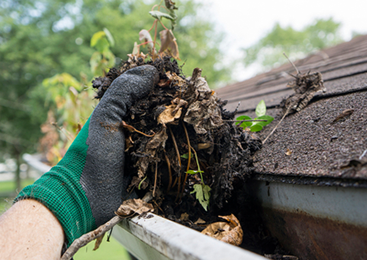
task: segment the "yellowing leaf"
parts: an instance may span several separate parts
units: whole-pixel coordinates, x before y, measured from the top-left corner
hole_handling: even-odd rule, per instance
[[[93,47],[97,44],[98,41],[106,35],[104,31],[100,31],[96,33],[92,36],[90,46]]]
[[[161,47],[159,51],[161,53],[165,51],[166,50],[168,50],[169,54],[173,56],[175,59],[179,59],[179,55],[178,46],[175,38],[171,30],[163,30],[160,32],[161,46]]]
[[[228,221],[228,223],[226,222],[216,222],[209,225],[200,233],[202,233],[209,236],[230,244],[238,246],[242,243],[243,237],[243,231],[239,222],[237,218],[232,214],[231,215],[225,216],[218,216]]]

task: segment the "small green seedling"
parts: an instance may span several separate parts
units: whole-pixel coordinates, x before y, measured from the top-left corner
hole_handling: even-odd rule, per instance
[[[202,206],[206,212],[209,204],[210,198],[210,192],[211,188],[207,185],[204,184],[202,173],[203,175],[204,171],[201,171],[198,159],[196,152],[194,152],[195,157],[198,169],[199,170],[188,170],[187,173],[190,174],[195,174],[199,173],[201,178],[201,180],[200,184],[194,184],[193,187],[194,189],[190,194],[196,193],[196,198]],[[189,158],[188,154],[184,154],[180,157],[187,159]]]
[[[236,120],[236,125],[237,125],[242,124],[240,126],[243,128],[247,128],[246,127],[250,128],[251,133],[252,132],[257,132],[261,131],[263,127],[271,123],[274,119],[274,118],[268,115],[266,115],[266,106],[264,100],[261,100],[258,104],[255,111],[257,117],[253,119],[250,117],[245,115],[237,117]],[[243,120],[262,120],[262,121],[242,122],[242,123],[240,122]]]
[[[188,159],[189,158],[189,154],[187,153],[182,155],[181,154],[181,158]],[[191,155],[191,159],[193,157],[192,153]]]

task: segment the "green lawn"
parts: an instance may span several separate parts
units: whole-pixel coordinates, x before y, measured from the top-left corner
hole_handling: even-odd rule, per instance
[[[130,260],[130,257],[127,252],[121,245],[121,244],[111,237],[109,242],[107,242],[105,237],[99,249],[95,251],[93,251],[94,246],[94,242],[89,243],[88,245],[82,248],[78,251],[74,257],[75,260],[102,260],[100,259],[107,260]]]
[[[127,252],[116,240],[111,237],[110,242],[107,242],[105,237],[99,249],[95,251],[93,251],[94,246],[94,242],[93,242],[82,248],[77,253],[74,257],[75,260],[102,260],[100,259],[107,260],[131,260]],[[0,194],[11,193],[15,191],[15,185],[14,181],[6,181],[4,182],[0,182]],[[10,197],[0,197],[0,215],[9,208],[11,207],[14,198]],[[21,186],[24,187],[28,185],[33,183],[35,181],[32,179],[22,180]]]
[[[0,193],[11,192],[15,191],[15,183],[12,179],[12,181],[4,181],[0,182]],[[30,178],[22,180],[21,181],[21,186],[22,188],[33,183],[34,181],[34,179]]]
[[[0,214],[1,214],[12,205],[12,200],[13,202],[14,197],[8,195],[12,194],[15,194],[15,182],[13,181],[2,181],[4,182],[0,182]],[[34,181],[34,179],[30,178],[28,179],[21,180],[21,186],[22,188],[33,183]]]

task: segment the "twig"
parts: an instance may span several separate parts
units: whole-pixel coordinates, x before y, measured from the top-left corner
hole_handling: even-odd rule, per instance
[[[264,140],[262,143],[265,144],[265,143],[268,139],[274,132],[283,120],[288,114],[290,110],[289,107],[281,119],[278,123],[273,129],[270,133]]]
[[[160,23],[164,29],[168,30],[170,30],[166,28],[163,23],[159,20]]]
[[[169,131],[170,129],[171,136],[173,141],[177,156],[179,164],[180,168],[181,166],[181,162],[179,150],[174,136],[172,131],[170,127],[168,126]]]
[[[164,213],[163,209],[159,206],[155,200],[152,200],[152,201],[160,211],[164,214]]]
[[[190,168],[191,158],[191,146],[188,133],[186,128],[184,124],[184,122],[182,122],[184,128],[185,134],[187,141],[189,151],[188,154],[188,161],[187,168],[184,181],[182,187],[183,185],[182,190],[180,194],[180,198],[181,198],[184,190],[185,184],[187,180],[189,168]]]
[[[283,52],[283,54],[288,60],[292,65],[296,71],[298,76],[299,72],[299,71],[292,61],[289,59],[287,55]]]
[[[157,31],[158,25],[157,20],[154,21],[155,25],[154,39],[153,46],[153,56],[155,53],[155,47],[157,35]]]
[[[168,156],[167,156],[165,151],[164,150],[164,155],[167,163],[169,175],[169,181],[168,185],[167,190],[168,193],[171,188],[172,182],[172,175],[170,163]]]
[[[364,157],[367,152],[367,150],[365,150],[359,158],[360,161],[363,157]]]
[[[177,185],[178,177],[176,177],[172,185],[172,188],[175,187],[176,183]]]
[[[150,135],[146,134],[138,130],[132,126],[125,123],[127,122],[123,121],[122,120],[122,124],[121,122],[122,127],[128,129],[129,132],[136,132],[147,137],[154,137],[155,134],[154,131],[152,135]]]
[[[156,162],[155,171],[155,177],[154,184],[153,193],[153,197],[155,197],[155,193],[157,184],[158,168],[158,162]]]
[[[86,245],[90,242],[99,237],[103,235],[122,220],[119,216],[115,216],[110,220],[96,229],[90,232],[83,235],[79,238],[75,240],[63,255],[60,260],[70,260],[80,248]]]

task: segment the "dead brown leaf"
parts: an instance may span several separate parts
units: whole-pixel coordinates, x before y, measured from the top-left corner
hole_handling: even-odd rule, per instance
[[[133,148],[133,143],[134,143],[130,135],[129,136],[125,138],[125,152],[127,152],[132,146]]]
[[[172,104],[168,106],[166,106],[166,109],[159,115],[157,120],[158,122],[159,123],[164,125],[170,123],[170,124],[174,124],[175,120],[181,117],[182,112],[182,108],[178,108],[180,109],[176,110],[177,105]],[[176,125],[178,123],[177,121]]]
[[[189,214],[185,212],[186,213],[182,213],[180,217],[180,220],[183,221],[188,221],[189,219]]]
[[[297,112],[304,109],[318,91],[326,92],[326,88],[324,87],[322,74],[319,72],[311,73],[303,74],[299,73],[295,76],[293,76],[294,80],[288,83],[286,86],[292,88],[295,92],[294,94],[290,95],[287,99],[282,101],[283,110],[290,112]]]
[[[292,150],[291,150],[287,148],[287,150],[285,154],[288,156],[290,156],[292,154]]]
[[[207,222],[200,218],[195,222],[193,223],[197,225],[202,225],[206,223]]]
[[[228,221],[229,222],[216,222],[209,225],[200,233],[202,233],[209,236],[230,244],[238,246],[242,243],[243,235],[243,231],[239,222],[237,218],[232,214],[231,215],[225,216],[219,216],[219,217],[224,219]]]
[[[186,81],[179,76],[174,72],[168,71],[167,73],[166,71],[166,75],[173,83],[173,84],[179,87],[182,87],[186,85]]]
[[[145,148],[145,153],[146,157],[139,158],[137,164],[139,168],[138,169],[138,176],[140,180],[143,179],[148,168],[151,160],[150,159],[156,155],[160,148],[164,148],[165,146],[166,141],[168,138],[165,127],[162,127],[161,131],[154,135],[154,136],[147,144]]]
[[[93,251],[97,250],[100,246],[100,245],[102,242],[105,234],[103,234],[103,235],[95,239],[95,244],[93,250]]]
[[[165,87],[169,86],[172,81],[171,80],[161,79],[158,84],[159,87]]]
[[[170,30],[162,30],[160,33],[161,45],[161,49],[160,47],[159,53],[161,53],[167,50],[170,55],[176,59],[179,59],[179,55],[178,46],[175,38],[172,31]]]
[[[130,199],[124,201],[115,213],[119,216],[123,218],[131,217],[135,215],[141,215],[141,214],[154,211],[153,205],[144,201],[140,199]]]

